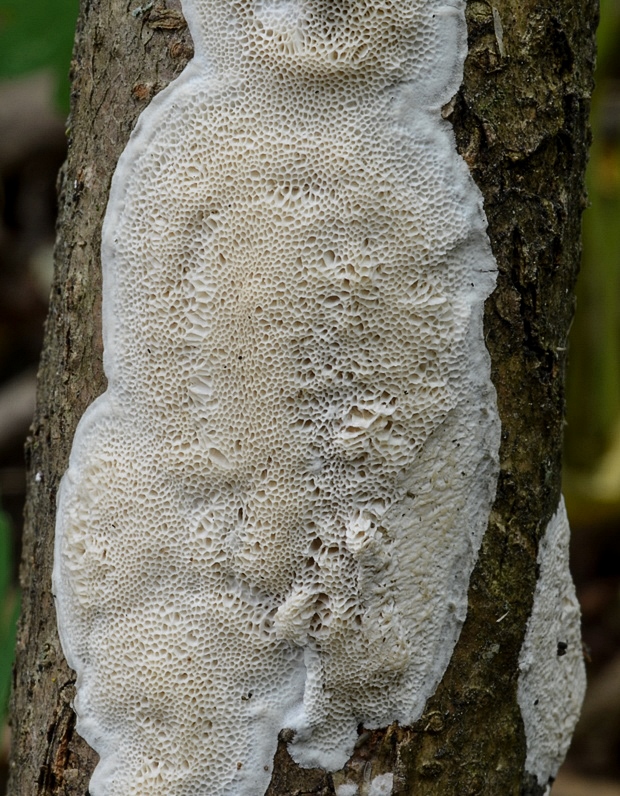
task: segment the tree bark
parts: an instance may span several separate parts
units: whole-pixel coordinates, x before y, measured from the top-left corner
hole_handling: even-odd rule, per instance
[[[540,796],[544,790],[524,774],[525,736],[517,699],[518,658],[532,604],[538,543],[559,500],[567,334],[573,311],[573,290],[580,257],[580,217],[585,201],[583,181],[589,135],[587,121],[593,69],[597,0],[496,0],[494,5],[476,0],[468,2],[469,50],[462,89],[444,112],[454,125],[458,147],[483,194],[493,250],[499,266],[498,286],[486,305],[485,328],[502,425],[501,468],[496,500],[470,587],[468,616],[447,673],[420,720],[412,727],[395,726],[363,734],[347,768],[348,778],[362,782],[384,772],[394,773],[394,794]],[[66,665],[59,644],[50,589],[56,490],[66,466],[75,426],[88,405],[104,390],[100,321],[100,233],[112,172],[138,116],[153,96],[181,72],[193,52],[178,0],[160,0],[140,6],[133,0],[83,0],[72,66],[73,85],[68,158],[60,176],[60,210],[55,275],[40,371],[37,411],[27,449],[29,484],[22,567],[23,613],[19,630],[12,712],[13,746],[9,790],[10,796],[84,795],[97,757],[74,731],[74,674]],[[334,794],[341,775],[297,768],[281,739],[269,794]]]

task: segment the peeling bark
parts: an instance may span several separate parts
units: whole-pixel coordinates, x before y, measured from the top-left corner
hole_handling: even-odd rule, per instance
[[[443,681],[416,725],[361,733],[355,753],[346,768],[347,780],[359,782],[362,795],[371,777],[392,772],[395,796],[489,795],[540,796],[545,791],[524,773],[525,737],[517,701],[518,658],[535,589],[537,545],[559,501],[567,333],[573,311],[573,290],[580,257],[580,216],[585,204],[583,179],[589,139],[587,119],[594,61],[594,34],[598,10],[596,0],[537,2],[533,0],[496,0],[495,5],[475,0],[467,4],[470,46],[462,89],[444,112],[453,123],[459,148],[483,194],[493,249],[499,265],[498,287],[486,304],[485,326],[502,425],[501,470],[495,505],[470,587],[468,618]],[[73,86],[68,159],[60,176],[60,206],[55,276],[39,378],[37,411],[27,449],[29,484],[22,568],[23,612],[19,630],[12,712],[13,746],[9,791],[13,796],[84,795],[97,757],[74,731],[72,704],[74,676],[60,652],[50,588],[56,489],[66,465],[75,426],[89,403],[104,390],[100,325],[100,232],[112,172],[138,116],[152,97],[182,71],[193,50],[177,0],[156,0],[155,5],[115,0],[83,0],[72,67]],[[344,774],[297,768],[281,738],[269,794],[334,794]]]

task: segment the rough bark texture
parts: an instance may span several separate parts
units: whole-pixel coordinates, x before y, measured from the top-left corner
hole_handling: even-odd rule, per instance
[[[558,503],[567,333],[573,310],[572,292],[579,262],[580,215],[584,205],[583,177],[588,141],[587,119],[593,67],[597,0],[497,0],[467,3],[470,45],[462,90],[444,111],[453,122],[459,147],[483,193],[492,244],[499,266],[498,287],[487,303],[486,330],[502,424],[501,473],[495,506],[470,588],[468,618],[444,680],[416,726],[369,732],[363,730],[347,772],[362,784],[379,773],[394,772],[394,794],[424,796],[539,796],[545,791],[523,773],[525,738],[517,700],[517,662],[535,586],[537,543]],[[84,410],[105,387],[101,361],[99,236],[112,172],[138,115],[151,98],[183,69],[193,50],[177,0],[160,0],[140,6],[133,0],[83,0],[74,55],[69,157],[60,178],[61,197],[55,280],[39,378],[38,408],[28,448],[30,475],[22,572],[23,602],[12,709],[14,741],[9,793],[13,796],[84,796],[96,757],[75,732],[71,704],[74,676],[65,664],[58,641],[50,585],[56,488],[66,465],[74,429]],[[269,794],[334,794],[342,775],[296,768],[281,740]]]

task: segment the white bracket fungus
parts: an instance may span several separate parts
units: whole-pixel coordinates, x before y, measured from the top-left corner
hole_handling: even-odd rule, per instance
[[[184,9],[195,44],[195,59],[144,111],[115,172],[103,233],[104,362],[109,385],[81,420],[59,496],[54,584],[63,649],[77,676],[78,730],[102,757],[91,784],[92,796],[256,796],[267,790],[279,730],[295,731],[289,750],[299,765],[338,769],[351,755],[360,721],[369,728],[416,721],[446,668],[466,614],[467,588],[495,492],[499,427],[483,334],[483,303],[494,287],[496,267],[486,234],[482,201],[440,110],[459,88],[467,45],[462,0],[185,0]],[[373,795],[388,791],[388,778],[375,781]]]
[[[569,568],[569,527],[563,498],[556,513],[549,523],[540,545],[538,557],[539,577],[535,590],[533,606],[519,660],[518,702],[522,713],[526,737],[526,771],[536,777],[540,786],[545,786],[555,777],[568,749],[585,694],[586,681],[581,639],[580,612]]]

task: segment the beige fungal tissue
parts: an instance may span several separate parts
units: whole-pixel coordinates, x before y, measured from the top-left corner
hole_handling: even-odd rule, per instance
[[[488,244],[482,201],[440,111],[458,89],[467,46],[463,1],[415,0],[186,0],[184,5],[197,53],[182,75],[144,111],[115,172],[103,233],[105,367],[109,389],[84,414],[60,490],[54,580],[62,647],[77,676],[78,730],[102,757],[91,784],[92,796],[262,796],[269,783],[279,731],[289,728],[291,756],[302,766],[338,770],[351,755],[360,724],[370,728],[417,720],[444,672],[466,614],[468,583],[495,493],[499,426],[483,335],[483,303],[494,287],[496,267]]]

